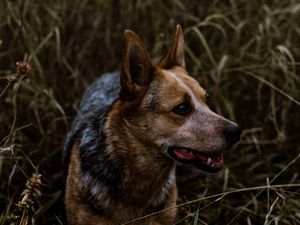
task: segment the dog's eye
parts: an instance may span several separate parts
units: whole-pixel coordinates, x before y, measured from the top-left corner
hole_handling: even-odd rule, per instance
[[[209,103],[210,101],[210,95],[207,93],[206,92],[205,99],[206,97],[206,102]]]
[[[172,111],[177,114],[183,116],[188,114],[192,112],[193,108],[191,104],[189,102],[185,102],[183,103],[182,103],[174,107]]]

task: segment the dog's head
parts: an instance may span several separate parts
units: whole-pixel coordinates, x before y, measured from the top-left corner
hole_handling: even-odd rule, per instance
[[[126,125],[138,140],[140,142],[146,145],[154,147],[164,154],[182,163],[190,163],[195,165],[202,170],[209,172],[217,172],[223,163],[223,152],[227,150],[240,139],[241,129],[238,125],[211,111],[207,105],[208,97],[207,92],[200,86],[198,82],[189,75],[185,68],[184,47],[184,41],[183,32],[178,24],[172,47],[159,66],[153,65],[141,40],[131,31],[125,31],[125,49],[122,62],[120,99],[121,105],[121,113]]]

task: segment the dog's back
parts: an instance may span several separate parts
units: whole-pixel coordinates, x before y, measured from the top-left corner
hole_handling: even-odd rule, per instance
[[[83,129],[87,128],[86,125],[90,120],[96,116],[100,118],[107,110],[108,108],[117,97],[119,90],[120,85],[119,82],[119,72],[115,71],[116,72],[106,73],[104,74],[90,85],[86,90],[81,101],[80,105],[79,110],[67,137],[65,144],[64,151],[63,162],[64,160],[65,173],[67,173],[67,169],[69,162],[71,150],[77,137],[79,132]]]

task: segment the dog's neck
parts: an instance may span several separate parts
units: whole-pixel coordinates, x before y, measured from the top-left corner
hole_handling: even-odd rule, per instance
[[[102,118],[98,118],[84,129],[82,135],[80,156],[82,165],[81,166],[87,190],[89,190],[88,197],[94,204],[100,203],[99,207],[106,208],[114,202],[122,202],[137,207],[144,206],[155,208],[160,206],[168,196],[176,182],[175,175],[175,163],[158,152],[158,150],[140,143],[119,118],[113,116],[108,120],[104,115]]]
[[[110,119],[107,123],[110,129],[107,129],[107,141],[112,151],[117,149],[117,153],[119,153],[122,158],[120,161],[124,162],[123,167],[124,174],[123,187],[127,194],[126,201],[135,205],[139,204],[157,206],[163,202],[167,196],[175,182],[175,163],[160,152],[157,148],[159,147],[147,145],[139,140],[137,138],[131,127],[119,116],[121,114],[111,115]],[[146,202],[141,202],[141,195]]]

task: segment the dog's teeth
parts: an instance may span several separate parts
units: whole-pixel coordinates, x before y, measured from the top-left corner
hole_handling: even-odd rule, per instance
[[[211,160],[210,156],[207,160],[206,164],[209,165],[211,164]]]

